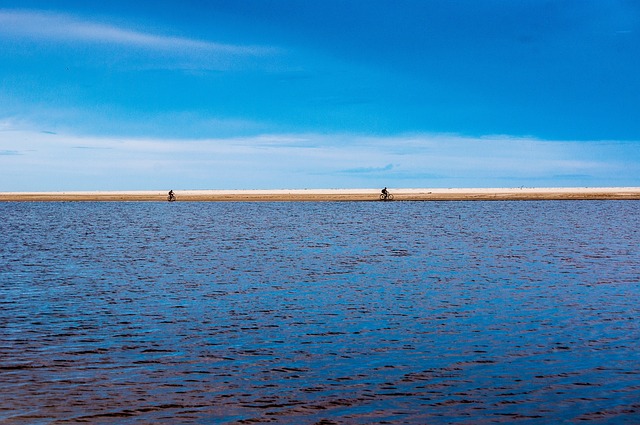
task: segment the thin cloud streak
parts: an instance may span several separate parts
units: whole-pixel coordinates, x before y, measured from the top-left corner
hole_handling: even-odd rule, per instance
[[[130,47],[159,50],[215,52],[223,54],[260,56],[275,53],[277,49],[270,47],[234,45],[186,38],[154,34],[80,19],[69,15],[52,13],[0,10],[0,34],[38,40],[86,43],[102,43],[117,44]]]
[[[388,164],[383,167],[366,167],[358,168],[343,170],[342,173],[351,174],[377,174],[389,171],[393,169],[393,164]]]

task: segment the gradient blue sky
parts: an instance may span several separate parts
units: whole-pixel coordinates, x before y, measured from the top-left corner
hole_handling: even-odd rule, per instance
[[[640,2],[629,0],[440,0],[322,0],[114,1],[0,0],[0,191],[297,188],[591,186],[640,186]]]

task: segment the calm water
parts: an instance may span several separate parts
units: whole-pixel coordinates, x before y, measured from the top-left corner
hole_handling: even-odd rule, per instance
[[[577,423],[638,424],[640,415],[640,202],[548,202],[228,203],[0,203],[2,234],[0,253],[0,424],[163,424],[404,424]]]

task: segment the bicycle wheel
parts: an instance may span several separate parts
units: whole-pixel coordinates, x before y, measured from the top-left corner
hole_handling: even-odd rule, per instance
[[[383,201],[385,200],[385,196],[384,194],[380,194],[379,199]]]
[[[393,195],[389,193],[387,199],[388,200],[394,200],[394,196]]]

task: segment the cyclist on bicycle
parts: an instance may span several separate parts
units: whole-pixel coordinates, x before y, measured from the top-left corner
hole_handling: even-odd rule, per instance
[[[173,190],[170,190],[168,193],[168,199],[171,200],[175,199],[175,196]]]
[[[388,192],[386,187],[384,187],[381,192],[384,196],[384,198],[387,198],[388,196]]]

